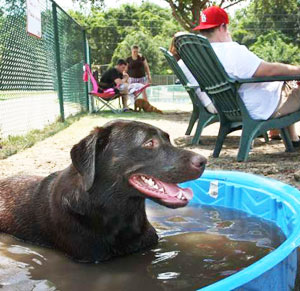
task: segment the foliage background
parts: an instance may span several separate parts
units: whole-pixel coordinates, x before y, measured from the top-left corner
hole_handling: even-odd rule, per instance
[[[78,12],[71,12],[72,16],[80,23],[86,27],[91,50],[92,64],[108,64],[113,65],[118,58],[126,58],[131,55],[130,48],[134,43],[141,47],[141,52],[147,59],[152,73],[156,74],[171,73],[162,55],[159,50],[159,46],[168,47],[171,39],[175,32],[181,30],[180,26],[173,18],[170,9],[162,8],[160,6],[146,2],[140,6],[125,4],[117,8],[105,10],[101,7],[92,8],[91,13],[86,16],[82,13]]]
[[[190,20],[196,17],[192,5],[204,8],[212,4],[212,1],[198,0],[164,0],[170,4],[170,8],[164,8],[146,1],[139,5],[125,4],[113,9],[106,9],[101,0],[101,5],[94,5],[89,14],[85,15],[81,12],[71,11],[72,16],[80,23],[86,27],[91,49],[92,63],[113,65],[118,58],[127,58],[130,54],[130,47],[134,44],[141,46],[141,53],[147,58],[152,74],[168,74],[172,73],[159,50],[159,46],[168,47],[175,32],[189,29],[178,20],[180,16],[192,25]],[[237,11],[234,16],[230,16],[230,28],[234,40],[246,46],[266,61],[300,64],[300,0],[254,0],[246,2],[245,0],[233,1],[220,1],[224,8],[242,2],[249,3],[246,7]],[[174,5],[178,8],[175,16]]]

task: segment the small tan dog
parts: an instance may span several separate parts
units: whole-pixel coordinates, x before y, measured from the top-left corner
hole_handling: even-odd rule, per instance
[[[147,100],[142,99],[138,99],[135,101],[134,110],[139,112],[143,109],[144,112],[155,112],[161,114],[163,114],[163,112],[150,104]]]

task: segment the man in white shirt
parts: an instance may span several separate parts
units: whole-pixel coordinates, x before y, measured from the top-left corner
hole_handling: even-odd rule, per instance
[[[300,67],[286,64],[265,62],[249,50],[244,46],[232,41],[230,34],[227,27],[229,20],[227,13],[221,7],[213,6],[202,11],[200,19],[200,24],[193,30],[200,30],[200,33],[208,38],[215,52],[227,73],[232,77],[239,78],[245,78],[282,75],[300,75]],[[266,120],[272,117],[279,117],[296,111],[300,109],[300,88],[292,88],[289,83],[279,82],[266,82],[260,83],[243,84],[239,89],[239,93],[251,117],[254,119]],[[291,125],[289,128],[291,139],[295,147],[300,147],[300,141],[295,129],[295,125]]]

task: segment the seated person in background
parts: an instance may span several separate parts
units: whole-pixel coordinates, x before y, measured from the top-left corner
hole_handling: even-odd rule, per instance
[[[269,76],[284,75],[300,75],[300,67],[281,63],[270,63],[263,60],[250,51],[244,46],[232,41],[230,34],[227,27],[229,20],[227,13],[221,8],[216,6],[212,6],[201,12],[200,23],[194,30],[198,30],[203,35],[207,37],[226,72],[233,78],[245,78]],[[278,82],[268,82],[243,84],[239,89],[239,93],[250,115],[253,119],[262,120],[283,116],[296,111],[300,110],[300,88],[292,85],[292,82]],[[289,131],[294,147],[300,147],[300,141],[294,124],[289,127]]]
[[[171,43],[169,50],[173,55],[177,62],[180,68],[181,68],[189,83],[194,86],[199,86],[198,82],[196,80],[192,74],[186,66],[178,54],[174,44],[175,38],[181,34],[185,33],[183,32],[177,32],[174,36]],[[195,91],[198,97],[202,104],[206,107],[207,111],[213,114],[217,114],[217,111],[211,100],[204,91],[202,93],[200,88],[197,88],[196,91]]]
[[[120,94],[122,98],[123,109],[126,110],[128,109],[128,80],[129,76],[128,75],[125,71],[127,68],[127,63],[124,59],[119,59],[117,62],[116,66],[107,70],[101,77],[99,85],[100,89],[105,89],[114,88],[115,93],[120,93]]]

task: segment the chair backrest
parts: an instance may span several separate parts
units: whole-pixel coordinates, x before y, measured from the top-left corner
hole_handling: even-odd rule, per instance
[[[187,86],[188,84],[189,83],[187,78],[182,70],[178,64],[175,58],[170,51],[169,51],[162,47],[160,47],[160,49],[164,55],[169,65],[176,76],[179,80],[181,84],[185,87],[190,96],[191,100],[197,104],[201,104],[201,103],[196,94],[194,88],[190,88]]]
[[[192,73],[199,84],[201,89],[206,92],[213,101],[220,115],[232,121],[237,121],[241,120],[241,114],[240,105],[238,102],[237,87],[233,79],[229,77],[206,37],[194,34],[185,34],[177,37],[175,41],[175,46],[179,55]]]
[[[85,71],[85,73],[86,71],[91,81],[93,87],[93,91],[92,89],[91,93],[98,93],[98,88],[99,90],[98,84],[92,73],[90,68],[88,64],[86,64],[84,65]]]
[[[164,55],[168,63],[172,70],[179,80],[183,86],[186,86],[188,83],[188,81],[184,73],[180,67],[179,66],[175,58],[170,51],[169,51],[162,47],[160,47],[160,49]]]

